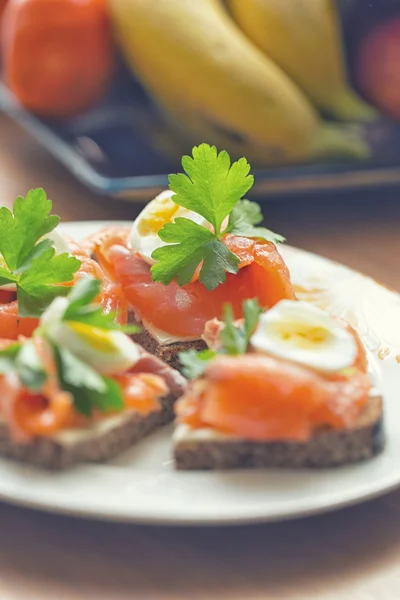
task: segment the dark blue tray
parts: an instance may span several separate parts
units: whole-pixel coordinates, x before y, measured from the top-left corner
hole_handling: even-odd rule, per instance
[[[141,88],[129,77],[118,77],[104,103],[87,113],[73,119],[59,121],[39,119],[22,108],[0,82],[0,108],[27,130],[80,180],[89,187],[99,193],[134,201],[146,201],[167,186],[167,174],[180,169],[179,164],[167,158],[174,146],[173,136],[165,129]],[[279,197],[330,190],[345,190],[387,185],[400,184],[400,125],[386,122],[373,124],[364,131],[373,152],[373,158],[363,162],[355,162],[307,165],[266,169],[255,172],[256,183],[252,191],[252,197],[262,196],[263,201]]]

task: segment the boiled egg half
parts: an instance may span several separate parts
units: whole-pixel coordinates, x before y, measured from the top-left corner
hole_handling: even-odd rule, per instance
[[[172,201],[173,192],[169,190],[165,190],[150,202],[143,210],[134,222],[132,227],[130,239],[131,248],[140,255],[143,260],[150,265],[156,262],[151,255],[156,249],[166,245],[157,234],[165,224],[172,223],[177,217],[183,217],[204,226],[208,226],[208,222],[203,217],[192,211],[179,206]]]
[[[103,375],[112,375],[124,372],[137,363],[140,357],[139,347],[126,335],[121,331],[106,330],[76,321],[63,321],[62,318],[68,305],[68,299],[59,297],[54,300],[41,317],[41,325],[46,336],[52,341],[68,350],[77,357],[94,368],[98,372]]]
[[[261,315],[257,329],[251,338],[251,345],[258,352],[265,353],[297,363],[315,370],[330,373],[352,366],[357,356],[358,350],[356,342],[352,334],[337,321],[318,308],[304,302],[299,301],[283,300]]]

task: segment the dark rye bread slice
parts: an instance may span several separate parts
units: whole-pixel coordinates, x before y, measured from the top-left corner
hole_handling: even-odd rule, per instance
[[[168,364],[173,368],[179,370],[181,366],[179,359],[179,353],[188,350],[193,349],[198,351],[207,348],[206,343],[202,340],[197,340],[186,342],[178,342],[166,345],[161,345],[148,331],[144,329],[142,325],[138,324],[138,326],[142,328],[139,333],[133,335],[133,339],[147,351],[156,356]],[[134,319],[132,323],[136,323]]]
[[[38,437],[26,443],[16,443],[12,438],[8,429],[4,424],[0,424],[0,455],[16,459],[33,465],[52,470],[61,470],[79,463],[90,462],[104,462],[116,456],[129,448],[147,435],[161,426],[171,421],[173,417],[173,406],[176,396],[170,395],[162,398],[160,410],[156,411],[144,416],[135,411],[127,411],[116,418],[110,416],[109,421],[110,427],[104,430],[106,419],[101,423],[78,433],[78,439],[67,441],[63,435],[51,437]],[[115,419],[112,423],[110,419]]]
[[[365,408],[354,427],[350,429],[336,429],[325,427],[317,430],[309,441],[304,443],[292,442],[256,442],[238,439],[229,439],[229,437],[201,439],[197,437],[175,438],[174,455],[177,470],[198,470],[278,467],[283,468],[319,468],[339,466],[371,458],[382,451],[384,443],[382,399],[379,395],[370,398]]]
[[[128,410],[100,420],[87,427],[73,430],[64,430],[51,437],[37,437],[24,443],[15,441],[5,423],[0,422],[0,456],[12,458],[47,469],[56,470],[64,469],[79,463],[92,462],[104,462],[114,457],[129,448],[156,429],[172,421],[174,416],[173,406],[176,400],[184,391],[186,384],[186,380],[178,371],[174,370],[154,356],[141,350],[141,356],[136,366],[137,372],[150,373],[156,374],[164,378],[169,388],[169,393],[164,397],[160,399],[160,404],[158,409],[144,416],[135,410]]]

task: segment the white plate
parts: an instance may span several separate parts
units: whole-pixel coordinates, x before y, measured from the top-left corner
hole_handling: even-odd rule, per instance
[[[163,429],[109,464],[82,466],[61,474],[51,474],[6,460],[0,460],[0,498],[11,502],[56,512],[120,521],[172,524],[220,524],[278,520],[325,511],[362,501],[388,491],[400,484],[400,365],[396,359],[400,352],[400,300],[398,296],[370,279],[338,264],[305,252],[284,246],[282,252],[290,269],[300,297],[345,317],[357,328],[370,352],[373,371],[384,393],[387,446],[380,456],[370,461],[344,468],[318,471],[280,471],[276,470],[227,472],[174,472],[170,444],[171,427]],[[63,227],[70,235],[78,239],[93,232],[105,223],[69,223]]]

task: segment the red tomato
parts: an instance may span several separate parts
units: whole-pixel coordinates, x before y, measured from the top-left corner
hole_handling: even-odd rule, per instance
[[[110,28],[106,0],[9,0],[3,15],[2,28],[3,70],[5,82],[23,105],[34,112],[44,116],[59,117],[75,114],[88,108],[101,97],[109,81],[112,68],[112,49]]]

